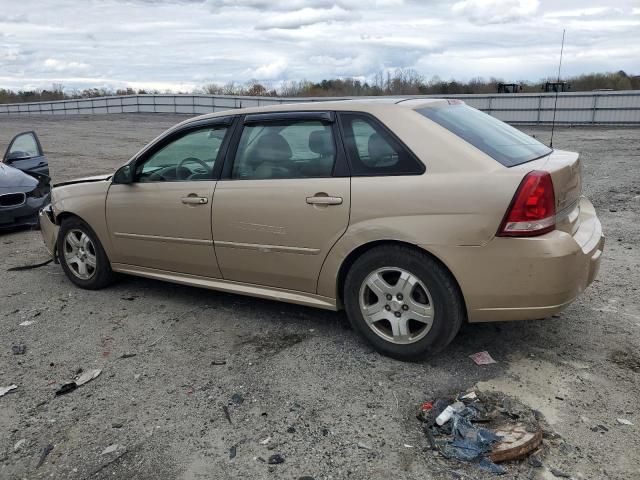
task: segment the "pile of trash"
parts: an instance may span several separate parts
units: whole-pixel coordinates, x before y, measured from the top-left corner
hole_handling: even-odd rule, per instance
[[[417,417],[423,424],[423,430],[432,450],[438,451],[443,457],[473,464],[482,470],[499,475],[506,473],[506,469],[499,463],[506,461],[523,459],[541,447],[543,435],[538,413],[520,405],[508,397],[493,393],[477,393],[473,391],[448,398],[441,398],[421,404]]]

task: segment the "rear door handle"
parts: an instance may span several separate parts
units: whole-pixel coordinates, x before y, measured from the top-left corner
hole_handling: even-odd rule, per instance
[[[306,198],[306,203],[314,205],[339,205],[343,203],[343,199],[341,197],[323,196],[314,196]]]
[[[205,197],[192,196],[188,196],[186,197],[182,197],[181,200],[183,204],[198,205],[207,204],[209,200]]]

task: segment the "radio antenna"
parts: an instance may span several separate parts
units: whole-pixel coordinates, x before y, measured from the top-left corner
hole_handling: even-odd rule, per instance
[[[556,113],[557,107],[558,93],[560,86],[560,79],[562,62],[564,45],[565,39],[565,35],[566,29],[563,29],[561,48],[560,55],[558,70],[557,81],[555,87],[555,97],[553,114],[550,143],[549,147],[553,149],[553,138],[555,126]]]

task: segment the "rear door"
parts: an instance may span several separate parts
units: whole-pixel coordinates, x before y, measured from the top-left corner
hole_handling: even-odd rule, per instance
[[[47,159],[44,156],[39,140],[35,132],[29,131],[18,134],[14,137],[8,147],[3,158],[3,163],[7,164],[24,171],[29,171],[49,176],[49,168]]]
[[[350,198],[350,181],[343,152],[337,137],[333,114],[329,112],[290,112],[282,113],[246,115],[241,128],[237,130],[232,148],[225,164],[223,175],[215,190],[213,212],[213,234],[216,253],[223,277],[228,280],[314,293],[322,264],[330,249],[346,230],[349,220]]]

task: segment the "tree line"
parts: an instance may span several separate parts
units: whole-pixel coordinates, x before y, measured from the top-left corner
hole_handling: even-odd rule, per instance
[[[172,93],[252,96],[311,97],[371,96],[394,95],[437,95],[498,93],[498,84],[505,83],[500,79],[494,78],[486,79],[478,77],[465,82],[454,80],[443,80],[437,76],[427,79],[413,69],[398,69],[394,72],[380,73],[368,82],[355,78],[340,78],[323,80],[319,82],[304,80],[283,82],[276,87],[268,83],[251,80],[245,84],[233,82],[222,85],[212,83],[191,91],[177,92],[127,88],[123,89],[92,88],[80,90],[66,90],[62,84],[53,84],[51,89],[13,90],[0,88],[0,103],[33,102],[121,95]],[[562,79],[569,84],[569,91],[618,90],[640,90],[640,75],[630,75],[623,71],[585,74]],[[542,91],[546,82],[556,80],[550,77],[537,82],[523,81],[516,82],[518,91],[526,93]]]

